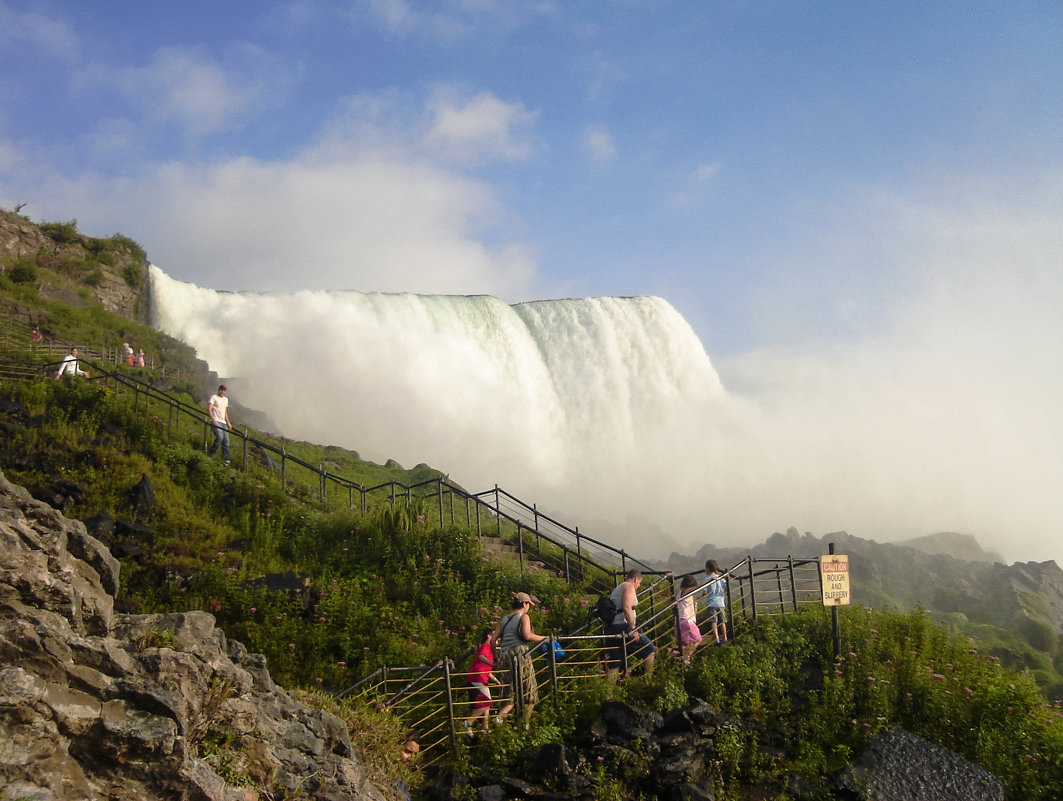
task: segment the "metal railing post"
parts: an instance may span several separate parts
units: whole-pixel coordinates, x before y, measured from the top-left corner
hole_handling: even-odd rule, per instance
[[[457,745],[454,708],[450,668],[451,664],[449,657],[443,659],[444,678],[446,698],[446,707],[451,745],[452,750],[457,751]]]
[[[777,562],[775,565],[775,570],[777,582],[777,589],[779,598],[780,614],[785,615],[786,608],[783,593],[781,577],[781,570]]]
[[[754,571],[754,564],[752,556],[747,556],[749,572],[750,592],[752,615],[753,620],[757,621],[757,605],[755,584]]]
[[[727,615],[730,634],[728,640],[733,639],[734,635],[734,615],[731,590],[731,583],[729,579],[726,584],[725,589],[727,604]]]
[[[841,652],[841,637],[838,604],[831,605],[832,617],[832,638],[834,654],[834,659],[837,660]],[[832,542],[828,544],[828,553],[832,556],[835,552],[835,543]],[[819,572],[822,597],[822,568],[820,564]]]
[[[439,522],[440,528],[444,528],[444,515],[443,492],[443,481],[442,477],[439,477],[437,483],[437,491],[439,515]]]
[[[497,483],[494,487],[495,503],[495,510],[497,533],[497,535],[501,541],[502,536],[501,519],[500,507],[499,488]],[[519,534],[519,527],[518,532]]]
[[[794,565],[794,561],[792,555],[788,555],[788,567],[790,582],[791,594],[793,607],[793,611],[797,612],[799,607],[798,602]]]
[[[559,694],[555,645],[557,638],[552,635],[548,639],[548,656],[550,664],[551,674],[552,692],[555,710],[559,710]]]

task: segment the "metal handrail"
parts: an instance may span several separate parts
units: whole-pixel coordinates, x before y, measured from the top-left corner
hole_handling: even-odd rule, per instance
[[[571,581],[571,557],[578,561],[582,575],[588,570],[597,571],[603,576],[615,576],[617,566],[625,570],[628,563],[644,565],[625,552],[558,522],[495,485],[491,490],[477,493],[469,492],[442,476],[407,486],[396,480],[369,488],[287,453],[285,449],[253,437],[245,430],[231,428],[229,434],[242,442],[243,452],[240,469],[246,472],[248,465],[247,447],[252,446],[281,458],[281,478],[286,490],[286,468],[290,462],[317,475],[322,500],[327,506],[327,484],[346,490],[352,502],[355,490],[359,493],[361,510],[366,511],[368,493],[390,486],[392,504],[400,494],[409,498],[416,489],[435,485],[440,496],[439,518],[441,527],[446,522],[441,496],[445,492],[477,505],[477,522],[480,508],[487,509],[496,518],[500,530],[503,519],[517,528],[517,543],[523,546],[522,530],[531,530],[525,519],[502,510],[497,499],[503,495],[527,510],[533,510],[533,519],[549,522],[570,536],[570,540],[535,530],[536,544],[535,556],[545,556],[539,540],[545,541],[558,550],[565,563],[554,566]],[[78,360],[91,369],[90,381],[113,382],[116,389],[121,386],[134,393],[134,409],[142,396],[146,404],[153,400],[166,405],[172,420],[181,416],[192,418],[202,425],[204,445],[211,429],[204,408],[195,406],[123,373],[116,372],[95,361],[80,356]],[[619,565],[605,564],[585,552],[584,543],[590,543],[617,558]],[[57,368],[60,362],[32,363],[42,370]],[[497,502],[493,507],[482,498],[493,493]],[[519,553],[523,567],[526,555],[522,546]]]
[[[602,655],[605,649],[621,646],[623,671],[629,670],[628,638],[623,635],[585,632],[585,625],[572,634],[550,635],[547,639],[548,646],[545,655],[535,648],[532,653],[538,684],[547,687],[555,705],[560,703],[560,694],[571,691],[572,684],[592,679],[601,679],[609,668]],[[411,703],[410,710],[420,715],[411,724],[434,720],[433,728],[426,730],[422,746],[439,748],[448,740],[454,745],[460,725],[472,718],[461,712],[471,704],[456,697],[452,679],[465,677],[469,674],[452,671],[455,663],[448,659],[422,670],[419,675],[382,703],[388,706],[397,705],[414,695],[417,703]],[[659,652],[666,652],[675,638],[674,624],[678,600],[674,591],[675,576],[666,572],[649,586],[640,589],[640,601],[651,601],[664,590],[668,592],[667,600],[659,610],[654,610],[639,622],[639,629],[653,640]],[[819,566],[820,557],[795,559],[791,557],[776,559],[748,556],[720,575],[727,578],[729,591],[733,581],[743,584],[751,571],[754,576],[780,575],[784,572],[794,579],[797,574],[789,570],[790,566],[807,569],[811,565]],[[760,611],[760,615],[776,615],[798,610],[801,605],[819,601],[820,596],[803,598],[790,594],[798,599],[791,609],[774,601],[772,610]],[[561,663],[554,659],[553,640],[560,642],[567,652]],[[757,620],[751,608],[743,607],[739,620]],[[593,660],[577,658],[586,653],[596,654]],[[708,582],[704,582],[692,592],[698,593]],[[732,614],[729,621],[732,633],[735,619]],[[461,664],[472,648],[456,661]],[[758,563],[771,563],[770,567],[758,568]],[[439,737],[433,741],[428,732],[435,732]],[[729,602],[728,610],[733,613],[734,607]],[[434,711],[424,714],[431,707]]]

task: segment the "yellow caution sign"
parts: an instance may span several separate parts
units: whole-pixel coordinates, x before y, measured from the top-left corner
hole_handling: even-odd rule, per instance
[[[851,600],[850,588],[849,563],[847,555],[830,554],[821,557],[820,564],[823,601],[824,606],[849,605]]]

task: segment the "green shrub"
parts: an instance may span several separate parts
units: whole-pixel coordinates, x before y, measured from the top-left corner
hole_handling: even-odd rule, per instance
[[[122,269],[122,276],[129,287],[138,288],[143,284],[143,270],[141,266],[137,265],[129,265]]]
[[[38,277],[38,271],[34,262],[27,258],[23,257],[16,260],[11,266],[8,271],[8,277],[12,282],[17,284],[32,283],[36,281]]]
[[[41,223],[40,230],[58,244],[71,244],[77,241],[79,236],[77,229],[77,222],[76,218],[66,222],[61,222]]]
[[[141,245],[132,239],[123,235],[117,233],[109,237],[115,248],[122,249],[129,253],[137,263],[142,263],[147,261],[147,254]]]

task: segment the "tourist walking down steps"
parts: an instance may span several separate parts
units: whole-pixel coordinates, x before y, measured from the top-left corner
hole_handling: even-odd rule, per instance
[[[216,438],[208,450],[208,456],[213,456],[220,445],[222,452],[222,457],[227,466],[230,461],[230,451],[229,432],[231,425],[227,411],[229,400],[227,396],[227,389],[226,385],[220,385],[216,394],[211,396],[207,406],[208,418]]]
[[[607,675],[610,681],[616,681],[622,668],[627,669],[625,662],[625,650],[628,663],[633,659],[643,659],[643,672],[648,675],[653,671],[656,647],[647,635],[638,631],[636,621],[637,592],[643,581],[642,571],[632,568],[627,573],[624,580],[615,588],[610,596],[616,611],[612,624],[605,628],[606,635],[616,635],[606,638],[616,641],[616,646],[607,649]],[[623,637],[630,637],[630,645],[625,646]]]
[[[68,355],[62,360],[55,378],[58,379],[67,374],[75,375],[88,378],[89,374],[79,368],[78,355],[79,352],[77,347],[71,347]]]
[[[509,683],[502,693],[504,703],[497,718],[497,723],[502,723],[505,717],[515,706],[519,689],[525,728],[530,728],[530,718],[535,705],[540,701],[530,646],[545,641],[545,637],[534,633],[529,615],[534,602],[530,595],[519,591],[514,597],[511,613],[502,619],[491,635],[490,642],[500,647],[499,668],[509,671]]]

